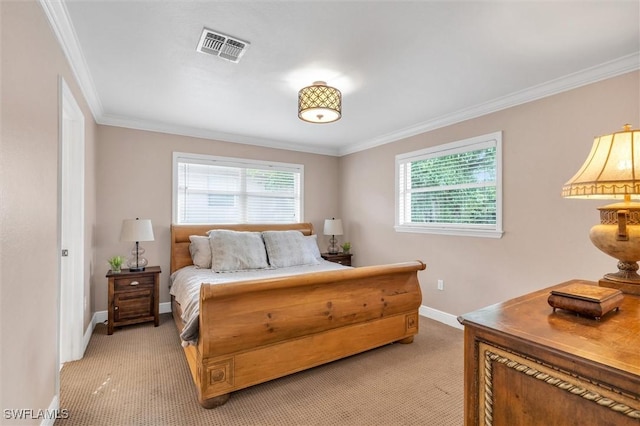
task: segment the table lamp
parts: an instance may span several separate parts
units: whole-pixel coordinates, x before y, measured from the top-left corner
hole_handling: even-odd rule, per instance
[[[324,235],[331,235],[330,242],[328,249],[328,253],[332,254],[336,254],[340,251],[337,242],[336,235],[342,235],[343,231],[341,219],[331,218],[333,219],[326,219],[324,223]]]
[[[129,271],[134,272],[144,271],[149,261],[142,255],[146,252],[139,244],[140,241],[154,241],[154,236],[151,221],[148,219],[141,219],[137,218],[123,220],[121,231],[120,240],[125,241],[135,242],[135,246],[131,252],[131,256],[128,260]]]
[[[619,289],[624,293],[640,294],[640,276],[637,272],[640,258],[640,203],[630,201],[640,196],[640,130],[631,130],[631,125],[625,125],[622,131],[595,138],[590,154],[578,172],[563,186],[562,193],[563,197],[576,198],[619,199],[623,201],[598,208],[600,215],[600,223],[591,228],[590,239],[597,248],[618,260],[618,272],[605,274],[599,281],[600,286]]]

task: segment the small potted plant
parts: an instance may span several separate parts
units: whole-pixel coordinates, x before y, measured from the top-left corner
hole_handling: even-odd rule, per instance
[[[351,247],[351,243],[349,242],[344,242],[341,246],[343,253],[348,254],[350,251]]]
[[[114,256],[110,258],[109,257],[108,262],[111,267],[111,272],[114,273],[119,273],[121,272],[121,268],[124,261],[125,260],[123,256]]]

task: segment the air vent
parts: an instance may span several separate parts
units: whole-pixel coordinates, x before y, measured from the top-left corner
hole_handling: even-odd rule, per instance
[[[237,63],[248,48],[250,43],[243,41],[206,28],[204,29],[197,47],[197,51],[208,54],[213,55],[232,62]]]

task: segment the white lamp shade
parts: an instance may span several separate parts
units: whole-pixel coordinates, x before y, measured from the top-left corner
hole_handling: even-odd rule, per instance
[[[324,223],[324,235],[343,235],[343,232],[342,223],[341,219],[326,219]]]
[[[127,219],[123,220],[120,238],[121,241],[154,241],[154,237],[151,220],[147,219]]]
[[[563,197],[609,199],[619,199],[628,196],[636,199],[640,193],[640,130],[631,130],[630,126],[626,125],[623,131],[595,138],[590,154],[578,172],[564,185],[562,193]]]

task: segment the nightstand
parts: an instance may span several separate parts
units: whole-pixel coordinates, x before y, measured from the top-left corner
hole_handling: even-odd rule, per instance
[[[326,260],[332,262],[344,265],[345,266],[351,266],[351,260],[352,254],[348,253],[347,254],[343,253],[329,254],[331,253],[321,253],[321,257]]]
[[[110,269],[106,276],[108,280],[108,334],[112,335],[115,327],[152,321],[157,328],[159,324],[159,278],[161,271],[159,266],[146,267],[145,271],[134,272],[124,269],[119,273],[113,273]]]

